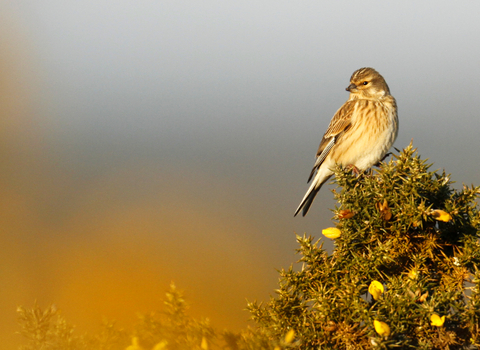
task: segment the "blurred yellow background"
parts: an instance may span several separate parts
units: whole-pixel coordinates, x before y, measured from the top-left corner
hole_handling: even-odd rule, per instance
[[[0,56],[1,189],[0,278],[0,333],[3,348],[15,348],[21,340],[16,322],[16,306],[31,307],[36,300],[43,308],[54,302],[69,322],[76,325],[79,333],[98,331],[103,318],[118,321],[121,327],[131,328],[138,314],[162,309],[164,294],[172,280],[184,291],[194,316],[210,318],[217,327],[237,330],[245,326],[248,315],[244,310],[247,298],[266,297],[276,278],[273,266],[265,263],[265,258],[274,254],[268,249],[268,241],[256,225],[245,220],[245,195],[238,186],[231,186],[228,179],[218,177],[212,182],[208,175],[196,170],[194,182],[187,178],[191,169],[165,165],[158,161],[125,156],[121,165],[100,164],[98,174],[83,177],[82,169],[69,169],[68,157],[85,156],[70,150],[63,156],[55,140],[58,130],[54,117],[45,111],[55,111],[54,100],[43,88],[42,71],[32,52],[32,45],[14,18],[2,15]],[[83,159],[73,159],[73,163],[81,163]],[[224,198],[226,191],[232,197]]]

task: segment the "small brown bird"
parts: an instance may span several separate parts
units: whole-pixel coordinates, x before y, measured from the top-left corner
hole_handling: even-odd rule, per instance
[[[336,164],[346,167],[351,166],[360,171],[368,169],[383,159],[396,139],[398,131],[398,122],[396,101],[390,93],[389,87],[383,77],[374,68],[360,68],[352,74],[349,86],[345,89],[350,92],[349,98],[334,115],[322,139],[317,152],[315,163],[307,182],[313,180],[303,199],[295,212],[294,217],[303,208],[302,215],[306,215],[317,193],[321,187],[333,174],[333,170]]]

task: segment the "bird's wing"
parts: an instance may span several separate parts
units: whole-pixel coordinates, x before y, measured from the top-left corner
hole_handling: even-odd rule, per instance
[[[355,106],[355,101],[347,101],[336,113],[332,119],[327,130],[323,136],[317,152],[316,159],[315,163],[312,170],[307,182],[308,183],[321,165],[330,152],[333,147],[336,143],[339,136],[349,128],[351,124],[351,119]]]

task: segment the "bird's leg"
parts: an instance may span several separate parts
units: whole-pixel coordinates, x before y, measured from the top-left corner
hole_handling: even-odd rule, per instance
[[[346,170],[350,170],[352,171],[354,175],[359,176],[360,172],[358,168],[354,165],[352,164],[350,164],[345,167]]]
[[[389,156],[393,153],[392,152],[388,152],[380,161],[373,165],[379,167],[380,167],[381,163],[382,162]]]

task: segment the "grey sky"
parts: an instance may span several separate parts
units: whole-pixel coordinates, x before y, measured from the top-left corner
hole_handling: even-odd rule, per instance
[[[56,117],[62,131],[82,137],[92,133],[106,139],[124,137],[153,138],[159,145],[200,152],[199,156],[208,157],[202,146],[216,148],[215,156],[228,156],[252,148],[255,155],[269,152],[289,168],[304,159],[310,161],[320,137],[334,112],[348,96],[344,89],[352,72],[361,66],[373,66],[385,76],[399,105],[401,128],[396,147],[402,147],[413,137],[423,156],[432,158],[441,167],[453,164],[453,172],[465,167],[473,172],[474,168],[459,161],[463,151],[466,159],[475,159],[476,112],[480,103],[475,93],[480,72],[479,64],[480,46],[476,44],[479,28],[478,19],[480,3],[403,2],[395,4],[372,1],[347,3],[314,1],[295,4],[287,1],[243,2],[205,1],[154,1],[148,2],[114,1],[67,2],[63,1],[31,2],[19,1],[17,14],[22,19],[42,63],[45,79],[58,112]],[[469,175],[462,170],[462,179]]]
[[[457,181],[480,183],[477,129],[480,101],[477,97],[477,87],[480,76],[480,48],[478,44],[480,4],[473,2],[403,2],[394,4],[375,1],[357,2],[333,2],[311,1],[297,4],[287,1],[204,1],[161,1],[139,2],[128,1],[32,2],[16,5],[43,64],[46,83],[57,109],[56,122],[61,134],[99,144],[125,144],[129,150],[136,144],[150,142],[161,156],[173,162],[188,162],[193,169],[205,167],[219,176],[226,172],[234,176],[238,161],[253,169],[259,182],[264,178],[276,182],[284,202],[296,202],[294,195],[301,196],[317,144],[332,115],[348,96],[344,89],[352,72],[363,66],[372,66],[384,75],[399,105],[400,131],[396,146],[403,147],[413,138],[423,157],[431,158],[437,168],[446,168]]]

